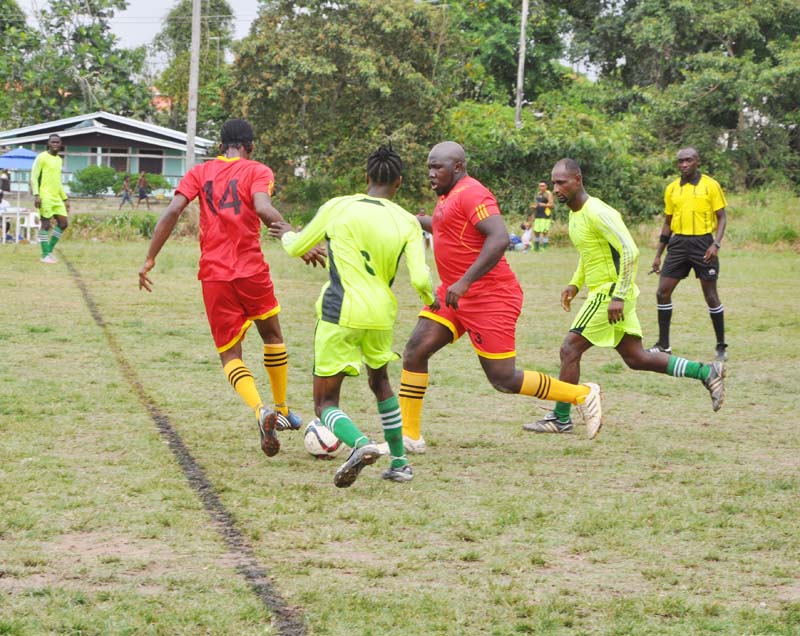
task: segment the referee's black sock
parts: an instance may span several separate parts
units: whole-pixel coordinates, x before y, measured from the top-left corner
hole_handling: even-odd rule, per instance
[[[670,328],[673,306],[671,302],[667,304],[657,304],[657,308],[659,331],[659,335],[658,344],[665,349],[669,349],[670,345]]]
[[[724,330],[724,308],[721,303],[717,308],[709,308],[709,312],[716,336],[717,347],[725,347]]]

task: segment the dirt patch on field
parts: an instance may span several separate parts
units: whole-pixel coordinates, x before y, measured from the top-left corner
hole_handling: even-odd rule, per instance
[[[27,590],[54,586],[93,591],[103,590],[120,585],[137,587],[143,593],[158,593],[162,587],[156,582],[163,576],[171,573],[186,572],[187,565],[193,567],[189,558],[175,553],[170,547],[157,540],[117,536],[98,532],[64,534],[41,546],[41,557],[34,560],[23,561],[24,569],[19,572],[0,572],[0,592],[17,593]]]

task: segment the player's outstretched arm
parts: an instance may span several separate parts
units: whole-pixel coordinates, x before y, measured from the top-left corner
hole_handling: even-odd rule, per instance
[[[152,270],[155,265],[155,260],[161,249],[171,234],[181,214],[190,201],[183,194],[177,193],[163,213],[155,227],[151,241],[145,261],[139,273],[139,288],[147,290],[148,292],[152,291],[152,280],[146,275]]]

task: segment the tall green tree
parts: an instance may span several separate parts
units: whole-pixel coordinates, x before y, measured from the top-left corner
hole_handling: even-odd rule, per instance
[[[583,54],[599,66],[604,78],[617,77],[626,87],[640,92],[644,99],[637,102],[643,125],[656,129],[659,142],[673,146],[691,144],[704,149],[727,174],[733,185],[754,185],[762,178],[753,174],[752,166],[766,160],[779,172],[783,163],[779,153],[786,151],[789,138],[782,126],[782,114],[771,107],[782,101],[765,77],[789,77],[794,66],[793,58],[781,54],[800,36],[800,4],[795,0],[772,0],[768,2],[743,2],[737,0],[569,0],[565,5],[574,20],[574,55]]]
[[[202,3],[201,38],[201,51],[199,72],[198,133],[205,136],[214,136],[221,121],[226,118],[221,106],[221,93],[228,80],[228,65],[224,59],[233,42],[234,20],[232,9],[226,0],[207,0]],[[170,108],[164,115],[158,116],[162,124],[175,128],[182,128],[186,126],[188,103],[188,82],[190,63],[192,0],[178,0],[166,17],[163,28],[154,39],[154,48],[164,56],[167,61],[166,66],[155,81],[159,92],[170,97]]]
[[[515,102],[522,3],[518,0],[451,0],[441,6],[450,20],[450,28],[464,39],[464,96],[479,101],[498,101],[510,104]],[[526,42],[524,96],[530,101],[543,92],[551,89],[562,78],[554,62],[560,58],[564,48],[564,35],[569,27],[557,3],[550,0],[531,0],[526,27]]]
[[[261,140],[260,153],[285,181],[290,179],[299,161],[312,176],[337,180],[336,191],[363,186],[365,157],[377,144],[391,141],[405,159],[409,173],[405,194],[425,190],[424,158],[435,135],[437,114],[451,101],[457,81],[448,52],[452,42],[439,10],[426,3],[403,0],[344,0],[333,3],[326,0],[266,1],[249,37],[241,42],[225,102],[229,111],[242,114],[250,120]]]
[[[23,124],[24,101],[22,97],[24,90],[24,79],[25,67],[37,40],[33,31],[27,26],[25,14],[15,0],[0,0],[0,71],[0,76],[2,83],[2,90],[0,90],[0,126],[9,128],[18,127]]]
[[[96,110],[105,110],[116,114],[141,117],[149,113],[151,96],[143,75],[145,56],[145,48],[129,49],[120,48],[116,36],[111,32],[110,21],[116,10],[127,8],[126,0],[50,0],[49,5],[38,13],[39,30],[37,45],[27,60],[22,79],[25,89],[25,105],[26,117],[38,120],[61,117]]]

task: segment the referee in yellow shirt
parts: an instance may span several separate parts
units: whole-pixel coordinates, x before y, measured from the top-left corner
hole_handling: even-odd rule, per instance
[[[669,184],[665,191],[665,221],[661,231],[660,240],[652,267],[653,271],[660,274],[657,296],[659,340],[650,350],[671,353],[670,340],[670,325],[672,314],[672,294],[679,281],[687,277],[692,268],[700,281],[716,336],[716,361],[727,361],[727,347],[724,336],[724,309],[717,292],[717,281],[719,273],[719,262],[718,255],[726,228],[726,198],[718,182],[698,170],[700,159],[698,152],[691,146],[678,151],[677,160],[680,177]],[[669,250],[662,269],[661,259],[665,246]]]

